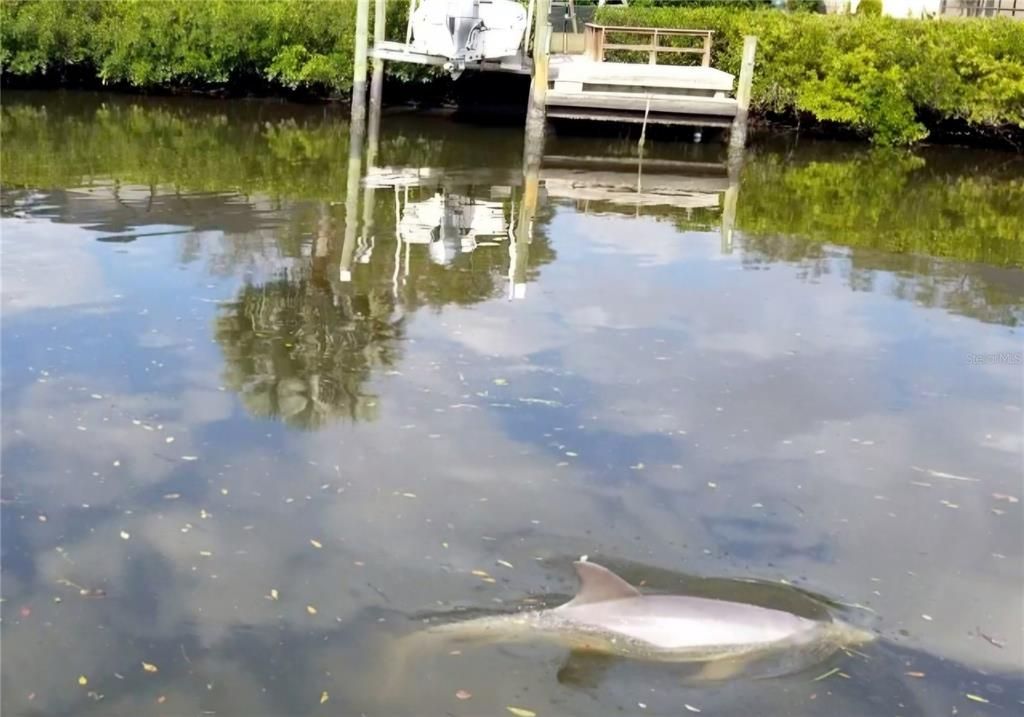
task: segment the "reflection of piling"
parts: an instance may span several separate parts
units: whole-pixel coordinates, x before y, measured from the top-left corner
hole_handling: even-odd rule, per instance
[[[744,36],[741,65],[736,94],[737,110],[730,131],[730,149],[745,147],[747,136],[748,113],[751,95],[751,88],[754,69],[757,40],[756,36]]]
[[[526,287],[526,277],[529,255],[529,246],[532,240],[533,229],[539,196],[539,177],[544,148],[544,129],[543,122],[531,122],[528,118],[524,140],[523,165],[523,187],[515,230],[510,247],[510,297],[524,299]]]
[[[744,155],[742,147],[735,148],[731,145],[727,166],[728,176],[728,186],[724,194],[721,224],[721,252],[727,254],[731,254],[733,250],[733,234],[735,223],[741,174],[743,169]]]

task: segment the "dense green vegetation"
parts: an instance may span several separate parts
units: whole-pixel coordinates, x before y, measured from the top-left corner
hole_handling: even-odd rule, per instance
[[[807,118],[852,128],[880,145],[907,144],[926,138],[930,128],[945,122],[961,123],[972,131],[1024,131],[1024,24],[1006,19],[916,20],[881,17],[787,13],[771,10],[741,11],[725,8],[604,8],[597,13],[601,23],[615,25],[712,28],[715,32],[712,64],[738,75],[743,35],[758,36],[757,67],[754,78],[752,110]]]
[[[351,88],[356,0],[262,0],[253,3],[234,0],[72,0],[4,0],[0,5],[0,67],[5,76],[98,78],[102,83],[144,88],[183,86],[201,88],[226,85],[261,86],[339,93]],[[390,27],[404,26],[405,3],[389,2]]]

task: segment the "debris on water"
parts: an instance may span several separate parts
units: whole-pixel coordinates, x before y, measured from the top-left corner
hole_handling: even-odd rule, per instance
[[[168,493],[163,495],[163,500],[176,500],[181,497],[181,493]]]
[[[503,378],[495,378],[493,381],[494,384],[500,386],[504,386],[508,384],[507,380]]]
[[[700,709],[689,704],[684,704],[685,709],[686,709],[691,712],[698,713],[702,711]]]
[[[989,704],[989,700],[985,698],[975,694],[969,693],[965,693],[965,697],[970,700],[984,704]]]
[[[818,676],[811,681],[815,682],[820,681],[825,679],[839,672],[841,670],[837,667],[836,667]]]
[[[924,678],[926,673],[917,671],[909,671],[904,673],[907,676],[915,678]]]
[[[157,697],[156,701],[158,704],[162,704],[167,701],[165,700],[167,699],[165,695],[161,695]]]
[[[120,537],[124,540],[128,540],[130,539],[130,535],[127,531],[121,530],[120,533]]]
[[[211,551],[207,550],[201,550],[200,552],[199,550],[199,555],[205,557],[210,557],[214,554]]]
[[[933,617],[927,614],[922,614],[921,617],[926,621],[933,621]]]
[[[193,455],[183,455],[182,457],[181,455],[181,460],[190,462],[198,460],[198,457]]]
[[[473,570],[472,569],[471,574],[478,577],[490,577],[488,572],[481,570]]]
[[[983,632],[978,628],[976,628],[977,634],[995,647],[1002,649],[1006,645],[1003,641],[995,638]]]
[[[455,692],[455,697],[460,700],[467,700],[472,697],[472,693],[464,689],[460,689]]]
[[[413,499],[417,498],[417,494],[410,492],[405,492],[401,494],[402,496],[408,498]]]
[[[980,482],[980,479],[972,477],[953,474],[928,468],[921,468],[917,466],[911,466],[911,469],[919,472],[923,472],[933,477],[943,478],[951,480],[970,482]]]
[[[507,706],[506,709],[511,713],[517,717],[536,717],[536,713],[533,711],[528,709],[512,706]]]
[[[143,661],[142,664],[141,662],[144,671],[150,673],[154,673],[158,672],[158,667],[154,664]]]
[[[1019,498],[1015,496],[1006,494],[998,493],[993,493],[992,496],[995,500],[1004,501],[1014,504],[1019,502]]]
[[[175,438],[172,436],[168,436],[165,440],[166,443],[169,444],[174,442]]]
[[[318,611],[315,607],[311,605],[307,605],[306,608],[307,613],[311,615],[316,615]]]
[[[514,569],[514,568],[513,564],[507,561],[501,559],[497,559],[499,560],[496,560],[497,564],[501,565],[510,569]]]
[[[88,685],[88,678],[84,675],[80,675],[77,680],[79,685],[84,686]]]
[[[279,593],[277,589],[273,587],[270,591],[269,596],[270,599],[276,601],[279,599]]]
[[[329,695],[328,693],[325,689],[321,694],[319,700],[319,704],[323,704],[327,702],[329,699]]]
[[[310,539],[310,543],[313,547],[318,549],[322,549],[323,547],[322,543],[319,541],[314,539]]]

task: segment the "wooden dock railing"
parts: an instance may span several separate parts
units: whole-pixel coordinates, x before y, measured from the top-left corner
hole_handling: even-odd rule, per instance
[[[603,62],[608,51],[623,51],[648,52],[648,64],[657,64],[658,53],[678,54],[693,54],[701,56],[701,66],[710,67],[712,36],[714,31],[708,30],[653,28],[619,26],[610,26],[588,23],[585,28],[585,56],[594,62]],[[702,46],[685,47],[661,44],[660,39],[678,37],[694,37],[702,40]],[[649,37],[649,42],[645,44],[607,42],[609,33],[619,36],[624,35],[642,38]]]

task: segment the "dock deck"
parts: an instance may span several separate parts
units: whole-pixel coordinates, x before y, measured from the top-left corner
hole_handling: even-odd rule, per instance
[[[611,62],[598,62],[580,55],[553,55],[550,62],[549,87],[546,98],[548,117],[557,118],[606,120],[632,122],[647,122],[654,123],[725,127],[730,125],[737,111],[737,101],[732,95],[735,77],[715,68],[699,66],[663,65]]]

